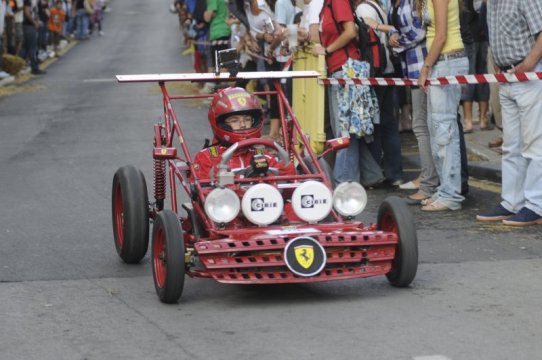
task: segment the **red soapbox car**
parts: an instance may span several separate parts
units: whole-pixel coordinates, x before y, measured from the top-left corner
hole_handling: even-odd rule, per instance
[[[280,83],[280,78],[318,78],[320,73],[312,71],[281,72],[222,74],[186,74],[118,75],[117,80],[122,83],[139,82],[157,82],[163,94],[164,121],[154,125],[154,202],[149,202],[146,181],[141,170],[129,165],[119,168],[113,177],[112,196],[112,215],[114,238],[117,253],[124,262],[134,264],[143,260],[148,248],[150,223],[152,223],[151,261],[156,292],[163,303],[176,303],[182,294],[185,276],[213,279],[221,283],[244,284],[308,283],[385,275],[393,286],[406,287],[412,282],[417,272],[418,260],[417,234],[412,214],[403,200],[397,197],[389,197],[380,204],[375,224],[366,225],[355,219],[366,207],[367,195],[360,183],[349,182],[333,185],[329,166],[323,157],[326,153],[349,146],[349,138],[328,139],[322,154],[316,155],[288,102]],[[215,82],[267,78],[274,84],[274,90],[253,94],[277,97],[280,116],[282,146],[272,140],[262,138],[243,140],[232,145],[222,156],[218,172],[208,180],[194,177],[194,164],[181,129],[185,123],[178,118],[172,105],[172,100],[193,99],[213,95],[169,95],[166,83],[174,81],[196,81]],[[228,161],[235,152],[248,147],[270,148],[282,163],[294,162],[297,170],[294,175],[282,175],[271,172],[254,176],[238,176],[227,167]],[[179,187],[186,193],[177,196]],[[287,216],[287,209],[295,216]]]

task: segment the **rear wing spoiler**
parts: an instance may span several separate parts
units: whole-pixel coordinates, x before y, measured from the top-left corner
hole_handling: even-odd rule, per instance
[[[316,71],[268,71],[266,72],[240,72],[234,77],[230,77],[229,73],[222,73],[218,75],[214,73],[202,73],[158,74],[124,75],[116,75],[116,78],[119,83],[144,82],[166,82],[179,81],[210,82],[231,81],[257,79],[273,79],[296,78],[317,78],[322,75]]]

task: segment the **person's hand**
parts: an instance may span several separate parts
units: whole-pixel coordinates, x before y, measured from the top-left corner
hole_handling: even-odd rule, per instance
[[[400,37],[398,33],[393,33],[389,38],[388,42],[391,47],[400,47],[399,40]]]
[[[311,51],[314,56],[324,55],[325,57],[325,48],[320,44],[316,44],[312,49]]]
[[[274,49],[272,49],[269,45],[265,51],[265,52],[264,56],[266,57],[268,62],[270,61],[268,60],[273,58]]]
[[[536,65],[534,62],[530,61],[529,56],[522,61],[522,62],[506,72],[511,73],[521,73],[530,72],[534,71],[534,69]]]
[[[298,43],[307,42],[310,40],[310,35],[308,30],[304,28],[299,27],[297,31],[298,37]]]
[[[266,43],[271,43],[273,40],[274,39],[273,34],[269,33],[264,33],[263,37],[264,41],[268,42]]]
[[[254,53],[259,53],[260,51],[260,49],[258,45],[255,41],[250,40],[248,41],[247,42],[247,47],[249,50],[250,51]]]
[[[427,92],[427,87],[425,83],[429,76],[430,68],[423,66],[420,72],[420,75],[418,79],[418,85],[426,94]]]

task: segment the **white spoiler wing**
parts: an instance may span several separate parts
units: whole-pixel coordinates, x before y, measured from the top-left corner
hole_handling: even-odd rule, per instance
[[[232,81],[244,79],[271,79],[294,78],[317,78],[322,75],[316,71],[269,71],[267,72],[240,72],[234,77],[230,77],[228,73],[222,73],[218,75],[213,73],[159,74],[124,75],[116,75],[118,83],[141,82],[159,82],[182,81],[203,81],[207,82],[224,81]]]

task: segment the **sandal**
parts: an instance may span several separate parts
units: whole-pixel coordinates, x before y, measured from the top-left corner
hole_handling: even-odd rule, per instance
[[[421,208],[422,211],[430,212],[449,211],[454,210],[449,208],[441,202],[437,200],[432,202],[431,203],[426,205]]]
[[[434,199],[430,197],[430,198],[425,199],[420,202],[422,206],[425,206],[430,205],[436,201],[435,199],[434,201]]]

